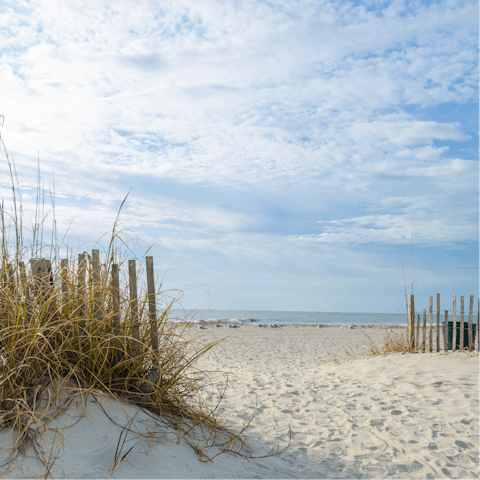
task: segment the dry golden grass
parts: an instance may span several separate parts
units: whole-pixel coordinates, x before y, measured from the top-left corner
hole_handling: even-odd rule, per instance
[[[334,362],[341,363],[358,358],[372,357],[397,353],[409,353],[414,354],[418,353],[428,353],[429,349],[427,344],[424,352],[424,346],[421,341],[418,346],[412,346],[408,340],[406,327],[392,330],[383,328],[383,338],[381,342],[375,342],[367,333],[363,332],[366,338],[364,343],[365,347],[365,351],[361,353],[355,352],[352,349],[344,351],[345,356],[342,357],[336,356]],[[458,350],[470,356],[478,356],[478,351],[469,351],[468,348]],[[446,352],[442,349],[440,353],[446,354],[452,351]],[[436,354],[436,347],[434,351]]]
[[[407,337],[407,329],[398,329],[391,332],[387,330],[383,331],[384,336],[382,344],[378,345],[367,335],[368,343],[368,351],[367,355],[370,356],[385,355],[391,353],[417,353],[422,351],[422,344],[417,347],[412,347],[409,343]]]
[[[215,343],[203,344],[185,338],[182,333],[186,326],[167,322],[168,314],[175,299],[158,315],[158,351],[153,351],[146,294],[139,298],[140,335],[135,336],[127,281],[121,283],[120,325],[116,329],[113,320],[116,313],[109,273],[116,252],[111,252],[102,266],[100,283],[88,281],[84,288],[79,281],[79,273],[73,261],[69,263],[66,278],[55,266],[47,278],[38,278],[33,275],[24,256],[10,254],[4,235],[2,239],[0,286],[0,345],[2,361],[1,367],[0,430],[11,429],[16,432],[15,451],[24,451],[36,434],[55,418],[55,414],[47,415],[37,409],[45,395],[50,395],[50,389],[61,384],[63,389],[68,385],[73,395],[79,392],[86,395],[100,391],[113,397],[141,406],[165,419],[183,435],[197,425],[209,430],[207,439],[213,431],[219,434],[228,432],[215,413],[215,406],[209,408],[203,400],[206,392],[216,388],[223,396],[223,390],[212,381],[215,372],[199,372],[195,367],[196,360],[215,346]],[[87,280],[92,280],[92,263],[90,258],[87,267]],[[194,445],[200,452],[205,446]],[[235,446],[244,447],[241,440]],[[214,443],[211,438],[206,447]],[[62,278],[66,283],[62,290]]]
[[[172,308],[179,300],[181,292],[169,297],[166,292],[157,291],[157,310],[158,350],[152,348],[151,328],[147,305],[147,294],[138,294],[138,321],[132,318],[128,279],[124,273],[120,278],[120,306],[115,304],[111,278],[112,264],[118,264],[121,273],[127,270],[128,237],[114,227],[103,256],[99,278],[94,281],[92,258],[88,256],[85,275],[77,265],[78,252],[73,252],[57,234],[54,220],[49,244],[43,244],[44,204],[39,205],[40,188],[37,197],[37,212],[29,240],[24,237],[21,202],[17,202],[15,170],[5,150],[11,173],[13,197],[12,214],[6,213],[3,202],[0,209],[1,230],[0,261],[0,432],[11,432],[14,438],[6,471],[18,455],[33,447],[44,464],[47,478],[57,453],[49,455],[38,449],[37,439],[50,428],[54,428],[57,417],[65,411],[74,396],[103,395],[140,406],[160,418],[165,426],[176,430],[179,439],[184,437],[203,461],[210,461],[215,457],[206,455],[211,446],[242,456],[249,456],[243,429],[235,430],[217,415],[218,403],[207,402],[214,391],[222,400],[229,379],[220,372],[205,372],[196,368],[196,361],[219,342],[202,343],[183,335],[187,324],[177,324],[167,321]],[[31,260],[48,250],[51,271],[44,277],[32,275]],[[122,460],[126,460],[129,452],[122,454],[124,439],[120,436],[111,474],[115,471]],[[67,254],[67,268],[60,269],[60,251]],[[62,406],[56,407],[61,389],[64,393]],[[120,323],[115,321],[120,313]],[[135,327],[140,326],[138,336]]]

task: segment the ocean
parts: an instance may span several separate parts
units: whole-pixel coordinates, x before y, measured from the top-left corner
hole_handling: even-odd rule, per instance
[[[333,325],[406,325],[407,321],[406,314],[364,313],[319,312],[264,311],[249,310],[172,310],[169,320],[178,321],[182,321],[186,320],[199,323],[200,321],[213,322],[248,322],[261,323],[290,324],[297,325],[301,324],[308,325],[314,324]]]

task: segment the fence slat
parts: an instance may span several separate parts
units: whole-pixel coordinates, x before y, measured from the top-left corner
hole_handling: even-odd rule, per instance
[[[67,302],[66,293],[67,295],[67,272],[68,260],[66,259],[61,259],[61,263],[62,281],[62,287],[61,285],[63,299],[63,303],[64,307]]]
[[[419,345],[419,341],[420,325],[420,314],[417,315],[417,320],[416,337],[416,344],[415,346],[418,350]]]
[[[22,260],[20,263],[19,261],[19,278],[20,284],[26,300],[28,300],[29,294],[26,281],[26,271],[25,264]]]
[[[119,275],[119,268],[118,264],[112,264],[112,287],[113,309],[114,311],[113,316],[113,326],[115,335],[118,335],[120,330],[120,317],[121,313],[120,310],[120,298]]]
[[[77,300],[79,307],[80,312],[80,316],[85,316],[85,310],[86,312],[85,304],[85,300],[84,295],[85,297],[86,279],[86,253],[78,254],[78,275],[77,296]]]
[[[408,296],[409,312],[409,326],[408,330],[409,334],[409,348],[413,348],[414,346],[415,324],[415,314],[414,295],[412,294]]]
[[[444,347],[444,351],[447,352],[448,352],[448,310],[445,310],[444,330],[443,335]]]
[[[464,342],[464,298],[465,297],[461,296],[461,312],[460,331],[460,350],[464,349],[463,348]]]
[[[155,282],[154,273],[153,256],[147,256],[146,259],[147,288],[148,292],[148,297],[149,311],[151,330],[152,348],[155,353],[158,353],[158,330],[156,310]]]
[[[4,288],[6,289],[8,285],[7,269],[6,265],[0,264],[0,288]],[[2,299],[0,299],[0,307],[1,305]]]
[[[44,298],[47,292],[48,278],[48,266],[46,260],[42,258],[35,258],[31,260],[31,269],[33,278],[36,285],[36,289],[39,296]]]
[[[429,352],[432,353],[433,349],[433,297],[431,296],[430,295],[429,304]]]
[[[92,269],[93,279],[92,286],[93,290],[94,310],[94,315],[97,320],[101,320],[100,295],[101,297],[100,274],[100,257],[98,249],[92,249]]]
[[[411,295],[408,295],[407,300],[407,342],[409,345],[410,340],[411,318]]]
[[[11,263],[7,263],[6,266],[6,285],[9,290],[13,293],[15,287],[14,286],[14,280],[13,267]]]
[[[473,350],[473,334],[472,330],[473,314],[473,310],[474,296],[472,295],[470,296],[469,313],[468,336],[468,345],[469,351]]]
[[[423,326],[422,345],[422,352],[425,353],[426,345],[426,320],[427,316],[426,313],[426,309],[424,309],[423,312]]]
[[[45,259],[41,258],[33,258],[31,261],[31,266],[32,274],[35,280],[45,280],[47,276],[47,265]]]
[[[153,257],[147,255],[146,260],[147,285],[149,312],[151,331],[152,347],[154,354],[158,354],[158,329],[156,309],[155,282],[154,274]],[[158,370],[158,362],[155,362],[152,369],[149,374],[148,381],[154,384]],[[152,390],[152,385],[148,383],[146,393],[149,394]],[[147,400],[148,396],[144,396],[144,400]]]
[[[19,274],[22,281],[25,279],[25,265],[23,261],[22,261],[20,262],[19,263]]]
[[[139,331],[138,308],[137,286],[136,269],[136,260],[128,260],[129,274],[130,296],[130,319],[132,323],[132,336],[137,340],[139,340]],[[136,356],[137,346],[136,345],[134,349]]]
[[[452,351],[455,351],[456,349],[456,302],[456,294],[453,294],[453,322],[452,341]]]
[[[22,305],[23,311],[23,324],[29,323],[28,305],[30,298],[28,286],[26,278],[26,273],[25,264],[23,261],[19,263],[19,281],[22,290],[24,294],[24,301]]]
[[[436,351],[440,353],[440,294],[437,294],[437,309],[436,328]]]
[[[480,352],[480,296],[478,299],[477,322],[476,335],[477,337],[477,352]]]
[[[52,267],[51,261],[49,259],[45,259],[45,260],[47,267],[47,281],[51,287],[52,286],[54,285],[54,281]]]

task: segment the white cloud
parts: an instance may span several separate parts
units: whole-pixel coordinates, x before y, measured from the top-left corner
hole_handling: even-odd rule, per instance
[[[14,154],[26,202],[35,189],[37,151],[42,163],[42,181],[51,186],[50,173],[54,169],[59,219],[64,227],[73,216],[89,226],[93,237],[114,220],[118,205],[131,186],[135,185],[122,221],[154,240],[159,237],[167,248],[217,249],[234,259],[261,251],[266,260],[270,252],[255,245],[255,236],[266,245],[279,231],[300,249],[311,243],[361,245],[381,242],[400,246],[413,225],[425,245],[471,242],[478,224],[478,209],[470,207],[478,189],[478,164],[472,141],[476,133],[467,122],[422,116],[422,112],[449,102],[456,105],[478,102],[478,6],[477,2],[424,4],[399,2],[362,4],[308,1],[288,2],[178,1],[158,2],[94,1],[52,0],[9,2],[0,5],[0,111],[7,119],[1,134]],[[0,164],[0,188],[8,190],[8,171]],[[174,192],[182,186],[196,192],[186,199]],[[319,218],[325,222],[321,231],[311,227]],[[169,188],[167,193],[151,185],[156,182]],[[295,223],[296,234],[290,234],[288,222]],[[441,147],[437,142],[455,142]],[[227,193],[236,198],[226,201]]]
[[[414,157],[422,161],[435,161],[441,159],[441,157],[449,151],[449,146],[437,147],[431,145],[427,145],[424,147],[418,147],[414,149],[408,149],[402,150],[397,152],[397,157],[404,158]]]
[[[433,143],[434,140],[440,140],[465,141],[471,138],[461,130],[460,124],[447,124],[430,121],[388,122],[375,121],[367,123],[362,123],[354,124],[351,128],[351,132],[353,137],[356,141],[363,140],[367,137],[374,139],[387,139],[394,144],[407,145],[423,143]]]
[[[437,246],[441,245],[451,248],[457,248],[465,242],[477,243],[479,236],[479,226],[471,220],[478,216],[478,204],[472,204],[457,210],[450,208],[455,203],[455,199],[448,195],[444,198],[420,196],[402,197],[387,197],[382,199],[375,210],[382,210],[394,213],[380,213],[320,222],[323,230],[321,234],[297,236],[299,240],[307,242],[331,243],[337,245],[379,244],[384,245],[406,245],[410,243],[412,231],[415,235],[415,244],[422,246]]]
[[[409,244],[412,228],[416,233],[416,240],[420,245],[431,244],[431,238],[435,239],[434,243],[438,245],[443,244],[454,244],[458,242],[468,241],[475,242],[478,238],[478,229],[473,226],[468,219],[446,219],[428,215],[420,215],[418,213],[414,216],[392,215],[388,214],[384,215],[366,216],[342,220],[332,221],[330,226],[325,228],[325,232],[316,236],[303,236],[299,238],[307,241],[330,242],[346,244],[354,244],[377,243],[394,245],[395,244]]]

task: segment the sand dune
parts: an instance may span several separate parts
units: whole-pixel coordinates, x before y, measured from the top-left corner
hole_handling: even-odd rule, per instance
[[[341,356],[345,348],[364,349],[365,332],[379,342],[383,331],[374,329],[347,329],[286,326],[278,329],[262,329],[249,325],[234,329],[209,327],[202,332],[205,341],[215,337],[235,336],[200,361],[200,367],[211,370],[221,369],[230,372],[230,384],[222,414],[238,427],[249,420],[257,404],[256,414],[247,432],[252,456],[265,455],[278,441],[281,448],[288,443],[290,425],[292,438],[291,446],[280,456],[247,460],[227,454],[220,455],[212,462],[202,463],[192,449],[184,442],[157,443],[144,441],[138,444],[116,470],[113,478],[464,478],[478,478],[478,429],[479,411],[478,358],[461,353],[449,354],[399,354],[370,358],[362,358],[338,364],[332,362],[335,355]],[[122,403],[124,409],[99,396],[88,400],[87,409],[91,414],[66,432],[65,445],[51,471],[53,478],[106,478],[111,470],[122,425],[137,413],[136,423],[143,432],[157,432],[157,442],[174,439],[173,434],[161,429],[155,421],[134,407]],[[32,478],[41,474],[41,464],[30,454],[23,462],[23,470],[6,472],[1,478]],[[128,450],[140,437],[132,432],[127,439]],[[2,448],[8,447],[9,440],[2,431]],[[99,404],[107,411],[116,425],[105,416]],[[83,408],[79,402],[76,412],[81,413]]]

